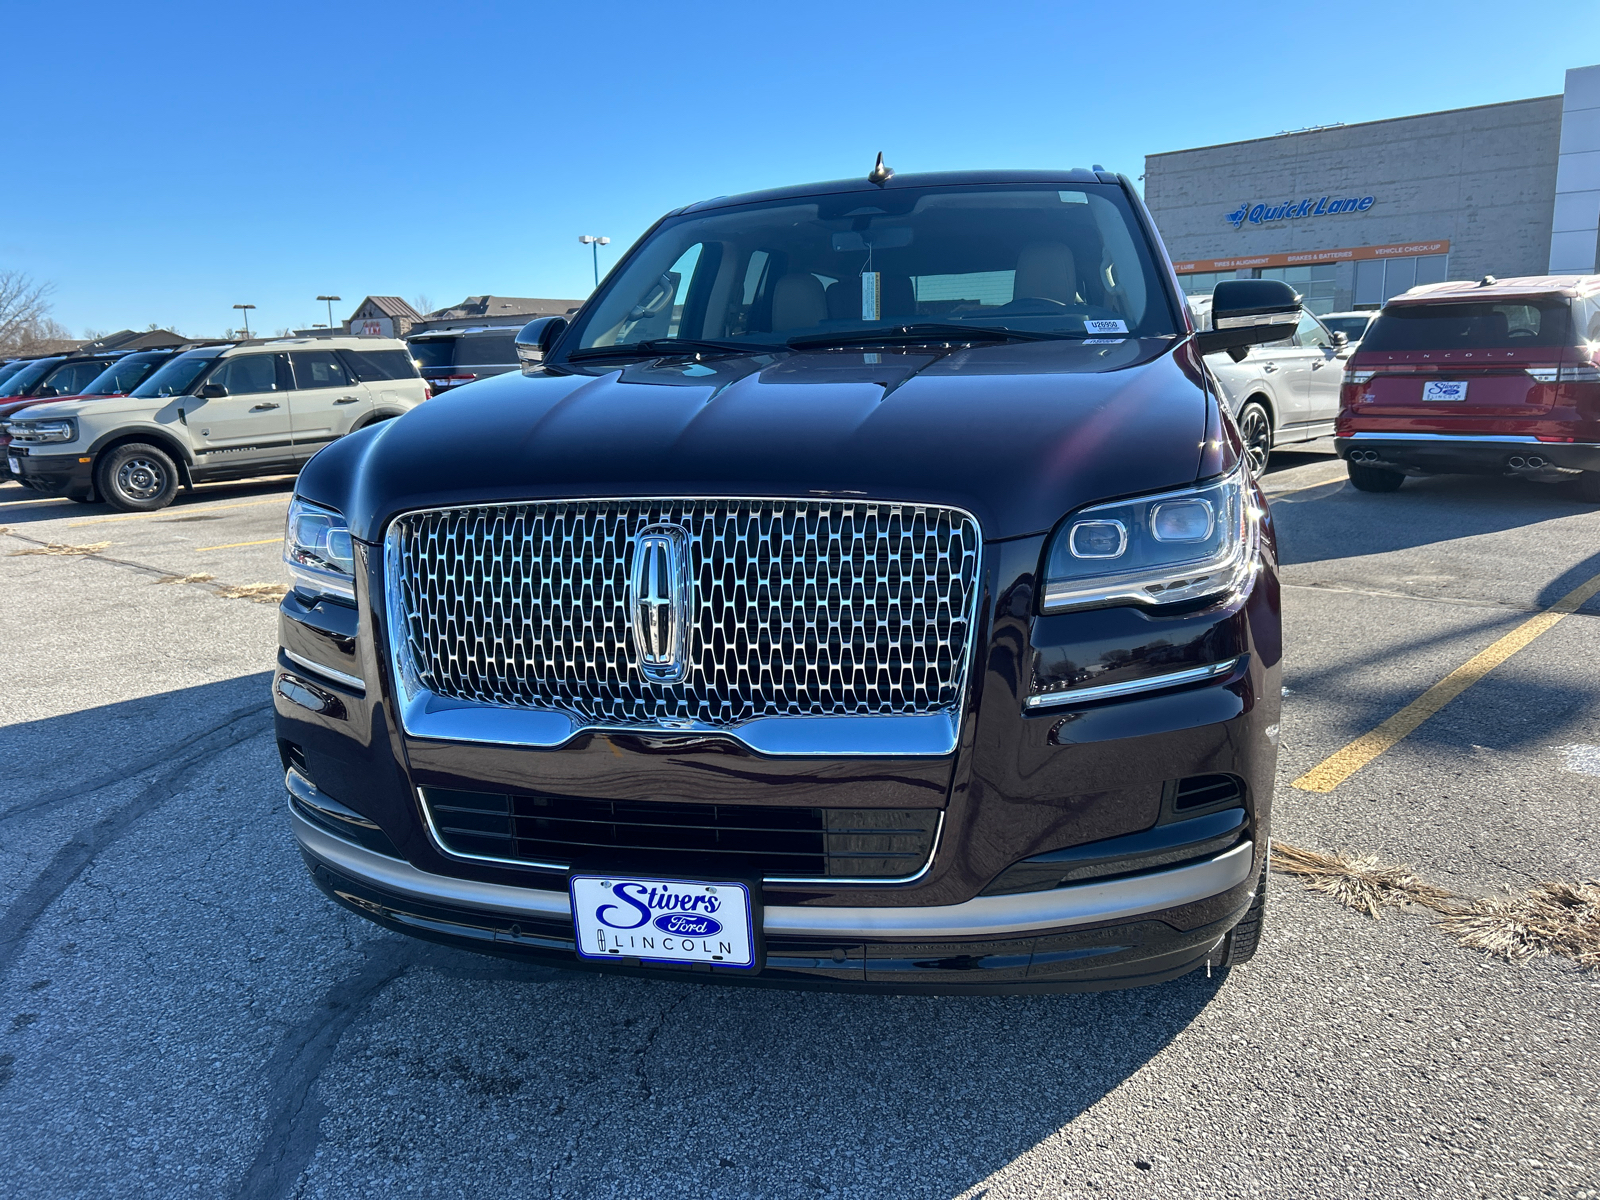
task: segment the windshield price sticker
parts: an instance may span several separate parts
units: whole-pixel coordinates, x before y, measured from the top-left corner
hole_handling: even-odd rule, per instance
[[[1119,319],[1085,319],[1085,331],[1091,334],[1114,334],[1127,332],[1126,321]]]
[[[635,958],[646,961],[702,964],[746,968],[755,967],[751,896],[746,885],[735,882],[703,882],[636,877],[574,875],[570,882],[578,954],[590,959]]]
[[[1445,402],[1459,402],[1465,400],[1468,386],[1467,381],[1447,381],[1432,380],[1424,382],[1422,401]]]

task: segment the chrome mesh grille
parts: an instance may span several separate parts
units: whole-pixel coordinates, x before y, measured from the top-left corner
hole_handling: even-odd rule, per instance
[[[438,510],[401,517],[395,530],[406,649],[419,684],[440,696],[491,704],[564,710],[593,725],[623,725],[689,722],[727,726],[764,716],[924,714],[955,709],[970,641],[980,539],[975,521],[959,511],[937,507],[806,500],[656,500],[551,502]],[[627,588],[635,533],[664,521],[688,529],[694,589],[688,675],[680,684],[651,684],[640,676],[628,627]]]

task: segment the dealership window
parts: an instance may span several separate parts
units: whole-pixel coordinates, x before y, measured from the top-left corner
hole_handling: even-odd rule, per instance
[[[1203,272],[1179,275],[1180,284],[1186,295],[1209,295],[1214,289],[1217,281],[1237,278],[1240,273],[1233,271]]]
[[[1353,306],[1358,309],[1378,308],[1392,297],[1417,286],[1444,281],[1448,277],[1447,266],[1448,255],[1423,256],[1365,260],[1356,263]]]
[[[1331,263],[1321,264],[1258,269],[1255,273],[1256,278],[1278,279],[1289,283],[1302,297],[1304,307],[1314,313],[1320,314],[1333,311],[1337,308],[1335,283],[1337,266]]]

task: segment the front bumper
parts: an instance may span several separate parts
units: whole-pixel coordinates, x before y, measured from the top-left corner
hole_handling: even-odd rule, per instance
[[[6,448],[8,473],[24,485],[43,493],[55,495],[91,496],[93,489],[93,460],[91,456],[77,453],[39,453],[37,448],[12,444]],[[9,470],[12,459],[16,465],[16,471]]]
[[[760,974],[684,967],[681,973],[709,980],[859,990],[950,992],[1088,990],[1157,982],[1194,970],[1213,953],[1254,897],[1255,847],[1246,841],[1207,860],[1133,876],[1013,895],[981,896],[959,904],[903,907],[766,906],[762,911],[767,960]],[[349,909],[399,931],[474,950],[537,959],[563,966],[659,975],[674,968],[592,964],[575,956],[569,895],[565,891],[519,887],[435,874],[331,834],[290,805],[293,831],[319,888]],[[1187,931],[1165,923],[1160,915],[1198,904],[1224,907],[1225,916]]]
[[[1511,460],[1535,456],[1559,471],[1600,471],[1600,444],[1544,441],[1532,436],[1477,436],[1437,433],[1357,432],[1334,440],[1339,457],[1365,465],[1425,473],[1528,474],[1530,469],[1513,465]],[[1352,460],[1353,451],[1363,457]]]

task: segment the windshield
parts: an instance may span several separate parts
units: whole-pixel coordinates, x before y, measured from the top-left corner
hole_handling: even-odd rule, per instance
[[[120,395],[128,393],[154,371],[157,366],[168,359],[170,355],[155,355],[133,354],[113,363],[97,376],[82,389],[82,394],[93,395]]]
[[[1362,340],[1362,351],[1435,351],[1488,348],[1505,349],[1566,346],[1574,344],[1567,302],[1560,299],[1534,299],[1503,302],[1406,304],[1382,309]]]
[[[913,324],[938,324],[946,337],[992,329],[1073,338],[1176,335],[1175,321],[1143,235],[1119,186],[972,185],[858,192],[761,203],[667,219],[627,260],[580,317],[572,344],[582,349],[622,346],[662,338],[701,339],[764,346]]]
[[[454,338],[432,338],[413,341],[408,344],[411,354],[420,369],[431,369],[446,368],[453,365]]]
[[[1342,333],[1352,342],[1361,340],[1370,322],[1370,318],[1365,316],[1351,317],[1338,317],[1322,316],[1321,321],[1330,331]]]
[[[173,358],[132,391],[131,395],[142,398],[155,398],[172,396],[184,393],[221,352],[221,348],[208,351],[192,351]]]
[[[0,383],[6,381],[30,364],[25,360],[17,360],[0,366]]]
[[[32,362],[5,381],[0,387],[0,397],[9,397],[22,395],[51,370],[63,361],[60,356]]]
[[[104,358],[64,362],[47,376],[36,394],[44,393],[46,389],[51,389],[50,394],[60,397],[76,396],[85,392],[88,385],[102,373],[108,364]]]

